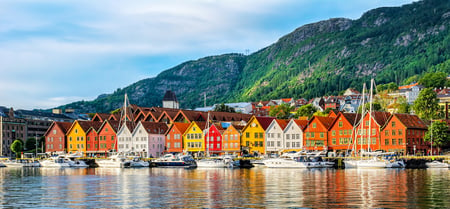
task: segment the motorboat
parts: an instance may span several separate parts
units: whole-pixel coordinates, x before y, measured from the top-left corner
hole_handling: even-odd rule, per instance
[[[32,159],[17,159],[15,160],[7,160],[2,162],[3,166],[0,166],[1,167],[40,167],[41,165],[39,162],[39,161]]]
[[[159,158],[155,159],[153,162],[157,167],[175,167],[192,168],[196,168],[197,164],[195,160],[189,155],[176,155],[169,153],[168,153]]]
[[[239,167],[238,163],[236,163],[233,159],[233,157],[229,155],[227,155],[223,156],[215,157],[211,158],[207,158],[196,161],[198,169],[199,168],[230,168]]]
[[[265,159],[263,161],[264,165],[269,168],[308,168],[308,163],[300,161],[298,158],[295,158],[282,156],[282,157],[277,158],[273,158]]]
[[[125,156],[119,154],[115,154],[105,159],[100,159],[96,160],[96,162],[99,167],[112,168],[121,168],[130,167],[130,163]]]
[[[128,160],[127,163],[129,163],[129,167],[133,168],[142,167],[149,167],[149,162],[142,160],[141,157],[133,157],[132,160]]]
[[[70,165],[65,156],[60,155],[58,156],[54,156],[40,161],[41,166],[44,167],[52,167],[63,168],[70,167]]]
[[[427,162],[424,164],[428,167],[426,168],[449,168],[449,164],[447,163],[446,163],[439,161],[435,160],[431,162]]]

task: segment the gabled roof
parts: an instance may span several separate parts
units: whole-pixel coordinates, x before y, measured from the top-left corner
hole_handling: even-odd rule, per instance
[[[179,110],[175,116],[174,116],[173,120],[175,121],[181,122],[180,119],[185,117],[186,121],[190,122],[194,121],[198,121],[201,116],[202,112],[201,111],[185,110]]]
[[[308,125],[315,119],[317,119],[326,129],[330,129],[329,128],[335,119],[335,118],[330,117],[318,116],[313,116],[309,122],[308,121]]]
[[[280,127],[282,131],[283,130],[284,130],[287,125],[289,121],[290,120],[276,119],[275,118],[276,124],[277,122]]]
[[[222,135],[225,130],[220,123],[214,123],[210,126],[214,126]]]
[[[272,121],[276,119],[275,117],[255,117],[256,119],[264,130],[266,130]]]
[[[166,123],[152,122],[142,121],[140,122],[142,126],[147,132],[147,133],[152,134],[163,134],[167,132],[168,128],[167,124]]]
[[[98,131],[102,130],[105,125],[108,124],[110,125],[115,133],[117,133],[120,125],[120,122],[118,121],[114,121],[106,120],[98,130],[100,130]],[[127,125],[129,129],[130,130],[132,131],[133,129],[130,129],[130,127],[128,123],[129,123],[131,122],[127,122]]]
[[[361,114],[357,113],[341,113],[344,118],[351,124],[354,125],[358,124],[361,119]]]
[[[167,109],[169,110],[164,110],[162,114],[159,116],[158,121],[159,123],[163,117],[167,117],[171,122],[173,121],[175,117],[178,113],[179,110],[177,109]]]
[[[70,128],[71,128],[72,124],[71,122],[60,122],[54,121],[51,125],[47,130],[45,134],[43,135],[47,135],[50,130],[55,126],[59,127],[65,136],[67,132]]]
[[[176,128],[182,133],[180,134],[184,134],[189,127],[190,125],[190,123],[185,123],[175,122],[171,124],[167,131],[171,130],[171,129],[175,127]],[[168,134],[167,132],[165,133]]]
[[[98,132],[100,128],[103,124],[104,122],[93,121],[90,128],[86,131],[86,134],[91,131],[93,130],[94,131]]]
[[[108,119],[111,115],[112,114],[106,113],[96,113],[92,119],[90,120],[93,121],[98,121],[103,122],[103,121]]]
[[[391,113],[387,112],[372,112],[372,116],[376,123],[381,127],[383,127],[391,116]]]
[[[304,130],[308,123],[308,120],[299,120],[295,119],[293,120],[297,125],[298,126],[303,130]]]
[[[411,129],[426,129],[428,128],[424,121],[421,120],[417,115],[403,114],[394,114],[393,117],[396,117],[406,128]]]

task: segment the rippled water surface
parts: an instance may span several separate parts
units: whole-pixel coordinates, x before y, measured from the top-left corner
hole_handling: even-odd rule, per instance
[[[0,168],[0,207],[27,208],[190,208],[226,208],[230,207],[249,208],[286,208],[290,207],[321,208],[450,208],[450,169],[367,169],[363,170],[355,169],[340,170],[328,169],[313,170],[303,169],[273,169],[263,168],[241,169],[178,169],[160,168],[128,169],[94,168],[81,169],[20,168]]]

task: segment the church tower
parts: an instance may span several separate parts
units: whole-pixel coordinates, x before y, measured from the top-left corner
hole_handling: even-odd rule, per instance
[[[179,104],[176,97],[175,93],[170,90],[167,90],[164,96],[163,101],[163,108],[166,108],[179,109]]]

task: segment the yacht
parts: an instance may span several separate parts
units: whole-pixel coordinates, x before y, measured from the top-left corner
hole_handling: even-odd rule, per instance
[[[41,166],[44,167],[56,167],[61,168],[70,167],[70,165],[67,160],[66,160],[64,156],[54,156],[40,161]]]
[[[192,168],[196,168],[197,164],[195,160],[189,155],[176,155],[169,153],[170,154],[166,154],[159,158],[158,158],[152,162],[158,167],[175,167]]]
[[[239,165],[234,161],[232,156],[228,155],[226,155],[224,156],[215,157],[211,158],[207,158],[196,161],[198,169],[199,168],[228,168],[239,167]]]
[[[100,159],[96,160],[96,162],[99,167],[114,168],[121,168],[130,167],[130,163],[125,156],[119,154],[115,154],[105,159]]]
[[[40,167],[41,165],[37,160],[31,159],[17,159],[15,160],[8,160],[4,161],[1,163],[0,164],[3,164],[3,166],[0,166],[1,167]]]
[[[131,161],[130,159],[128,162],[130,165],[128,166],[132,168],[143,167],[149,167],[149,162],[142,160],[141,157],[133,157]]]
[[[428,167],[426,168],[449,168],[449,164],[447,163],[446,163],[439,161],[436,160],[431,162],[427,162],[424,164]]]

